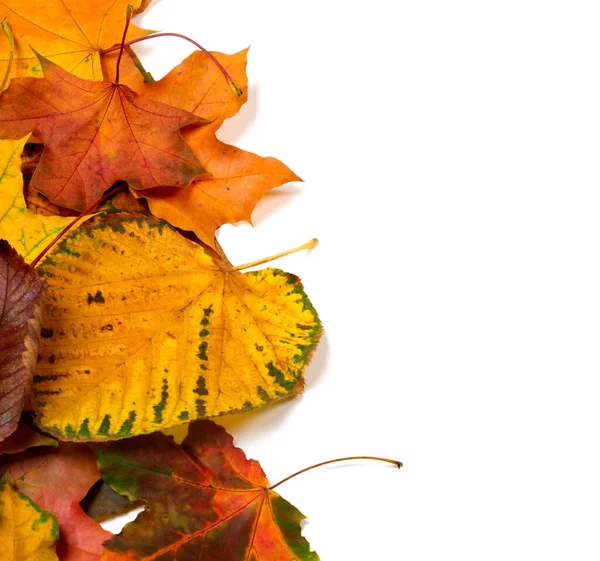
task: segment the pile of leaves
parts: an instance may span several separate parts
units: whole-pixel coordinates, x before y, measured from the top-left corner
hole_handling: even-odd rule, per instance
[[[218,141],[216,131],[246,100],[246,50],[232,55],[197,50],[158,82],[142,66],[129,45],[158,35],[130,24],[131,17],[147,7],[147,0],[82,1],[64,0],[4,0],[0,4],[0,79],[0,252],[0,475],[0,557],[9,560],[71,561],[120,560],[317,560],[300,531],[301,513],[274,491],[258,463],[245,457],[222,427],[206,419],[264,407],[303,391],[303,373],[318,344],[323,327],[297,276],[272,267],[244,273],[245,266],[232,267],[214,235],[222,224],[249,221],[253,208],[267,191],[299,178],[281,161],[256,155]],[[141,501],[147,508],[116,537],[101,528],[98,521],[131,508]],[[189,433],[181,445],[158,431],[189,422]]]

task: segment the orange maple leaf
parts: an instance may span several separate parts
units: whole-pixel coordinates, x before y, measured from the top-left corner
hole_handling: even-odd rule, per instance
[[[283,163],[274,158],[265,158],[217,140],[216,133],[225,119],[236,114],[247,98],[246,93],[239,97],[235,95],[223,73],[205,53],[196,51],[159,81],[146,84],[131,58],[123,57],[121,74],[129,85],[150,99],[167,103],[189,111],[211,123],[200,127],[190,127],[183,132],[184,137],[209,173],[197,179],[186,189],[173,189],[166,187],[150,190],[138,195],[145,197],[153,214],[182,229],[192,231],[205,243],[216,249],[214,233],[224,223],[250,222],[253,209],[266,192],[285,183],[302,180]],[[222,65],[242,91],[247,93],[246,61],[247,49],[232,55],[211,53]],[[110,64],[105,64],[105,73],[109,73]]]
[[[17,78],[12,81],[11,87],[0,95],[0,134],[9,138],[19,138],[32,131],[31,141],[45,144],[39,164],[31,179],[31,185],[58,205],[82,211],[95,201],[118,180],[125,180],[132,188],[140,190],[167,185],[181,188],[206,171],[179,132],[182,127],[204,120],[187,111],[139,96],[127,86],[108,82],[94,82],[77,78],[38,54],[45,78]]]

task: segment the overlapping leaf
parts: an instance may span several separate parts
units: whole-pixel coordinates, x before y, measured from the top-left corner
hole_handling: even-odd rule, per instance
[[[58,447],[42,453],[35,451],[23,453],[0,463],[0,472],[6,470],[12,479],[17,490],[26,495],[41,507],[55,514],[60,532],[60,536],[56,550],[61,561],[99,561],[102,553],[102,543],[111,537],[111,533],[102,529],[98,523],[85,514],[79,503],[86,495],[89,489],[100,477],[94,453],[88,447],[62,443]]]
[[[15,431],[29,390],[36,359],[40,334],[40,302],[45,286],[44,279],[39,279],[35,270],[25,263],[22,257],[4,240],[0,240],[0,442]]]
[[[210,174],[198,178],[186,189],[161,188],[144,191],[141,195],[145,197],[153,214],[182,229],[192,231],[206,244],[215,247],[214,233],[222,224],[250,221],[253,209],[266,192],[285,183],[301,179],[285,165],[275,158],[262,157],[219,141],[215,135],[224,120],[236,114],[247,98],[246,57],[247,49],[234,55],[213,54],[245,94],[239,97],[235,95],[221,71],[207,55],[199,51],[191,55],[159,81],[147,84],[128,58],[124,69],[130,86],[148,98],[184,109],[211,122],[208,126],[187,128],[182,135]]]
[[[43,73],[34,50],[73,74],[85,79],[96,80],[103,80],[99,51],[108,48],[121,41],[126,19],[126,11],[129,3],[139,10],[143,8],[141,0],[113,0],[109,2],[73,0],[1,0],[0,5],[0,20],[6,18],[12,28],[15,39],[15,50],[10,77],[19,77],[28,76],[40,78]],[[0,36],[0,73],[2,75],[9,59],[9,46],[4,37]],[[130,25],[128,32],[128,40],[146,36],[151,32]]]
[[[85,513],[91,518],[99,522],[127,512],[139,506],[139,502],[133,502],[116,492],[107,484],[103,480],[99,480],[80,503]]]
[[[300,522],[305,518],[297,509],[275,492],[268,489],[268,481],[258,462],[246,459],[244,452],[234,446],[231,436],[221,427],[208,420],[191,424],[189,434],[180,448],[166,435],[156,434],[111,444],[99,452],[99,465],[104,478],[115,490],[133,499],[142,499],[147,502],[146,510],[133,522],[127,525],[121,533],[105,543],[104,561],[148,561],[152,560],[203,561],[318,561],[318,556],[301,535]]]
[[[0,561],[59,561],[54,548],[59,534],[59,530],[53,515],[42,509],[29,498],[23,494],[16,491],[9,475],[6,474],[0,478]]]
[[[39,425],[52,434],[72,440],[109,439],[150,432],[191,420],[255,408],[303,391],[303,372],[320,338],[321,328],[317,314],[307,298],[297,277],[272,268],[250,273],[230,272],[215,262],[203,248],[187,240],[163,222],[153,218],[111,216],[74,231],[40,267],[40,273],[48,279],[48,291],[44,302],[42,338],[33,391]]]
[[[196,180],[188,188],[178,190],[166,188],[149,190],[143,193],[153,214],[184,230],[192,230],[205,244],[215,247],[214,233],[223,224],[243,221],[250,222],[253,209],[266,192],[285,183],[300,180],[286,165],[274,158],[266,158],[223,143],[216,138],[215,132],[221,125],[220,121],[209,125],[184,132],[184,137],[212,176]]]
[[[23,180],[21,172],[21,154],[28,137],[17,140],[0,140],[0,238],[6,239],[22,255],[26,262],[31,262],[52,239],[70,223],[72,219],[55,216],[43,216],[27,210],[23,192]]]
[[[127,181],[135,190],[165,185],[180,187],[187,185],[197,176],[206,172],[180,134],[181,127],[202,121],[199,117],[185,111],[141,97],[125,86],[106,82],[92,82],[75,77],[40,55],[39,61],[44,73],[44,79],[26,78],[14,79],[10,88],[0,95],[0,134],[12,138],[18,138],[32,131],[31,141],[45,144],[40,161],[31,179],[31,185],[57,205],[82,211],[94,202],[118,180]]]
[[[54,439],[31,429],[29,423],[33,421],[26,422],[22,416],[15,431],[10,436],[0,443],[0,456],[7,454],[16,454],[35,447],[55,447],[59,443]]]

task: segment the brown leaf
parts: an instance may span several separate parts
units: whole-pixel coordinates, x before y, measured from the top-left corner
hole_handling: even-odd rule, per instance
[[[57,205],[82,211],[94,202],[117,181],[124,180],[137,190],[166,185],[181,187],[187,185],[197,176],[206,172],[180,134],[181,127],[203,120],[188,112],[139,96],[126,86],[105,82],[92,82],[75,77],[43,57],[38,56],[44,72],[44,79],[18,78],[13,80],[10,88],[0,95],[0,135],[16,139],[33,130],[31,141],[45,144],[40,161],[31,179],[31,187],[41,192]]]
[[[102,521],[117,515],[125,513],[140,505],[139,501],[133,502],[116,492],[107,484],[101,480],[92,487],[84,499],[80,503],[86,514],[90,517],[97,521]]]
[[[0,443],[0,455],[7,454],[16,454],[35,447],[51,446],[53,447],[59,445],[56,440],[48,436],[42,434],[31,428],[33,424],[30,414],[24,413],[19,421],[17,429],[10,436]]]
[[[24,181],[23,192],[27,209],[32,212],[44,216],[50,216],[73,217],[78,215],[78,212],[56,205],[38,191],[32,188],[29,180],[24,176]]]
[[[45,281],[39,278],[36,270],[26,264],[21,256],[4,240],[0,240],[0,442],[6,438],[16,430],[20,415],[31,384],[33,370],[35,366],[40,333],[40,301],[46,285]]]

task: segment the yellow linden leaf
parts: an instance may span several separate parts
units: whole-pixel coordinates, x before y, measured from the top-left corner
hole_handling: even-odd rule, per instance
[[[16,491],[13,486],[9,475],[6,472],[0,480],[0,561],[58,561],[55,549],[55,543],[59,536],[59,531],[57,523],[53,515],[40,508],[26,496]]]
[[[6,18],[15,40],[14,53],[10,67],[10,77],[30,76],[39,78],[43,76],[39,61],[32,49],[78,77],[91,80],[103,80],[99,51],[121,42],[125,25],[128,3],[140,12],[141,0],[114,0],[108,2],[81,0],[0,0],[0,20]],[[9,41],[0,34],[0,68],[3,74],[11,58]],[[147,35],[152,32],[130,25],[127,36],[128,41]]]
[[[21,155],[28,136],[19,140],[0,140],[0,238],[6,239],[24,258],[27,263],[31,262],[44,247],[62,230],[74,219],[56,216],[44,216],[36,214],[27,210],[23,192],[23,180],[21,170]]]
[[[60,438],[72,440],[105,440],[152,432],[189,421],[258,407],[303,391],[303,373],[321,336],[321,324],[297,277],[273,268],[243,274],[219,264],[200,246],[190,241],[162,221],[139,215],[115,215],[87,224],[71,234],[37,269],[49,284],[43,303],[43,320],[38,362],[33,381],[33,396],[40,426]]]

